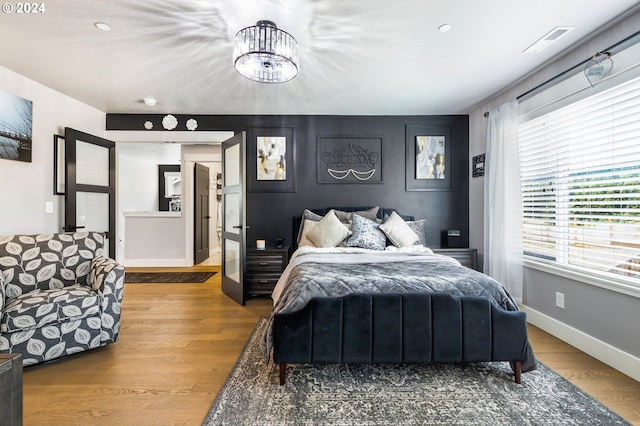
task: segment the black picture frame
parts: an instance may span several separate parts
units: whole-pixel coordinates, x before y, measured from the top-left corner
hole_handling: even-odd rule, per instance
[[[472,157],[472,177],[483,177],[485,174],[485,153]]]
[[[378,184],[383,183],[382,168],[383,157],[382,152],[382,138],[378,136],[330,136],[318,135],[317,140],[317,184]]]
[[[296,175],[296,171],[295,132],[294,127],[288,127],[250,127],[247,131],[247,192],[297,192]],[[257,180],[258,142],[258,137],[284,137],[286,140],[286,150],[285,154],[286,174],[285,180]]]
[[[440,125],[421,125],[419,126],[407,125],[405,135],[405,155],[406,191],[451,191],[453,188],[452,150],[453,144],[451,137],[451,130],[448,126]],[[418,136],[433,136],[444,137],[445,152],[444,171],[444,179],[417,179],[417,170],[416,161],[418,152],[416,148]]]
[[[53,195],[65,195],[66,186],[65,183],[65,140],[63,136],[59,135],[53,135],[53,172],[54,176],[53,183]]]

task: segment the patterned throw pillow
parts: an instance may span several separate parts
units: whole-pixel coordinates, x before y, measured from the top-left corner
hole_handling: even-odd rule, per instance
[[[384,250],[386,246],[386,236],[379,228],[380,225],[376,222],[354,213],[352,217],[352,236],[347,240],[346,245],[352,247],[358,247],[375,250]]]
[[[421,245],[426,247],[426,241],[425,232],[426,220],[422,219],[417,221],[406,221],[406,224],[415,232],[418,237],[418,241],[415,242],[414,245]]]

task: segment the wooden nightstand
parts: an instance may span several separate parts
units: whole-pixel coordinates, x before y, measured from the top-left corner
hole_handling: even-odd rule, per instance
[[[477,265],[477,249],[467,248],[433,248],[432,251],[437,254],[440,254],[451,257],[457,260],[464,266],[468,267],[472,269],[478,270]]]
[[[245,294],[248,296],[265,295],[271,295],[274,287],[289,261],[289,246],[285,246],[281,248],[267,247],[263,250],[251,249],[247,249],[246,256],[246,273],[244,279]]]

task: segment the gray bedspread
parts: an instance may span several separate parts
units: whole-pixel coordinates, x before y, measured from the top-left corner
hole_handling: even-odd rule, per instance
[[[316,250],[300,250],[294,254],[291,262],[283,274],[274,291],[274,309],[263,342],[263,350],[268,358],[271,351],[271,322],[274,314],[292,312],[302,309],[312,298],[323,297],[338,297],[354,293],[386,293],[445,292],[456,295],[477,296],[487,297],[496,305],[506,310],[518,311],[517,304],[501,284],[487,275],[462,266],[455,260],[445,256],[429,253],[428,249],[422,252],[377,252],[353,250]]]

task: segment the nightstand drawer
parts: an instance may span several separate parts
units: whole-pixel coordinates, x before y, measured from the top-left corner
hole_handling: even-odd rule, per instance
[[[437,249],[435,248],[431,250],[436,254],[439,254],[454,258],[459,261],[462,265],[472,269],[477,269],[477,250],[469,248],[453,248]]]
[[[247,294],[252,295],[270,295],[279,278],[280,274],[261,274],[258,276],[247,275],[244,280]]]
[[[247,254],[247,273],[257,273],[278,272],[282,272],[284,268],[283,263],[283,256],[278,254],[274,255],[263,254],[259,255]]]
[[[249,249],[246,254],[245,272],[243,279],[244,293],[249,296],[270,296],[281,274],[288,264],[289,258],[289,246],[278,248],[268,246],[263,250]]]

